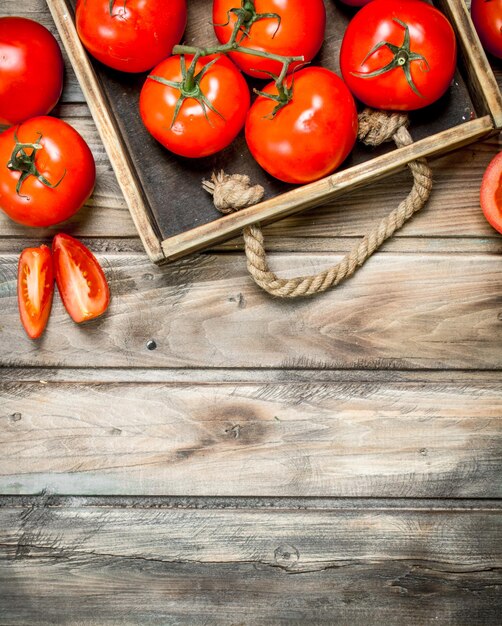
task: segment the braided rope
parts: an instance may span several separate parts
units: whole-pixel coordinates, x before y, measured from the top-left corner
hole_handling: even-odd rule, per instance
[[[432,173],[425,159],[418,159],[407,164],[413,176],[413,186],[408,196],[389,215],[384,218],[346,255],[336,265],[316,274],[285,279],[278,276],[270,269],[264,245],[264,238],[261,228],[257,225],[248,226],[243,231],[248,270],[255,282],[271,295],[284,298],[292,298],[309,296],[321,293],[347,279],[390,237],[409,219],[426,204],[432,190]],[[369,145],[375,146],[393,138],[398,147],[410,145],[413,141],[407,129],[408,118],[405,114],[379,112],[366,109],[359,115],[359,139]],[[213,194],[216,208],[224,212],[257,203],[263,195],[263,189],[259,186],[249,187],[249,178],[237,175],[240,179],[221,173],[213,176],[213,182],[204,181],[204,187]],[[217,176],[226,184],[227,193],[222,193],[222,188],[218,188]],[[229,191],[231,186],[232,202],[229,202]],[[232,188],[232,180],[235,184]],[[244,198],[247,204],[243,204]]]

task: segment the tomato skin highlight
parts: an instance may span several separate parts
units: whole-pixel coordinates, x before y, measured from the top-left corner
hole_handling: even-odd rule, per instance
[[[79,133],[64,121],[49,116],[41,116],[29,120],[17,126],[12,127],[0,134],[0,208],[13,220],[24,225],[38,227],[50,226],[66,220],[77,212],[90,196],[94,187],[96,175],[94,159],[88,146]],[[16,133],[19,141],[27,143],[37,143],[42,146],[40,150],[36,151],[35,164],[39,172],[52,184],[60,183],[54,188],[45,185],[33,175],[24,180],[18,194],[15,189],[22,174],[18,171],[14,171],[8,167],[16,142]]]
[[[221,55],[201,79],[200,88],[219,115],[207,108],[207,120],[201,105],[194,98],[187,98],[182,105],[173,124],[176,104],[180,95],[179,89],[159,83],[148,77],[140,93],[140,114],[145,127],[162,145],[177,155],[192,158],[204,157],[215,153],[225,148],[233,141],[244,125],[250,102],[249,88],[242,75],[232,61]],[[168,58],[153,69],[150,75],[158,76],[168,80],[178,82],[182,80],[180,56],[176,55]],[[210,56],[199,60],[196,66],[196,74],[216,57]],[[185,55],[186,65],[190,65],[192,59],[191,55]]]
[[[19,258],[17,291],[18,295],[18,307],[22,324],[26,332],[31,339],[36,339],[41,336],[47,324],[52,305],[54,286],[54,278],[51,251],[47,246],[42,245],[38,248],[28,248],[23,250]]]
[[[115,0],[110,13],[110,0],[78,0],[76,7],[76,26],[81,41],[90,54],[102,63],[116,70],[131,73],[136,73],[149,70],[172,53],[172,48],[181,41],[187,19],[186,0]]]
[[[502,58],[502,0],[472,0],[471,5],[471,16],[477,32],[482,44],[486,51],[499,58]]]
[[[492,159],[485,172],[481,183],[480,196],[480,204],[486,219],[495,230],[502,234],[502,151]]]
[[[278,19],[270,18],[258,20],[251,27],[249,37],[237,37],[240,45],[285,56],[304,56],[305,62],[309,62],[318,52],[324,40],[326,21],[326,13],[323,0],[255,0],[256,13],[275,13],[282,18],[278,29]],[[231,36],[237,17],[233,14],[227,13],[232,9],[241,7],[241,0],[213,0],[213,17],[214,31],[220,43],[227,43]],[[243,53],[231,53],[230,57],[242,71],[251,76],[268,80],[270,76],[263,73],[263,69],[278,76],[283,66],[277,61],[256,57]],[[293,71],[299,64],[291,64],[289,71]],[[229,25],[220,26],[229,20]]]
[[[57,287],[64,305],[74,322],[79,323],[96,318],[104,313],[108,306],[110,298],[109,286],[101,266],[91,251],[78,240],[64,233],[59,233],[54,238],[52,247],[55,276]]]
[[[15,124],[34,116],[45,115],[51,111],[57,103],[62,92],[64,67],[62,55],[57,41],[45,27],[35,21],[20,17],[0,17],[0,125]]]
[[[331,71],[318,67],[310,67],[295,72],[293,99],[272,118],[271,114],[276,102],[260,95],[249,110],[245,129],[247,144],[254,158],[271,175],[285,182],[300,184],[312,182],[330,174],[343,162],[353,148],[357,135],[358,124],[356,107],[352,95],[341,79]],[[277,90],[273,81],[264,88],[263,92],[276,94]],[[286,84],[290,87],[292,77],[287,77]]]
[[[441,12],[422,0],[373,0],[359,11],[348,25],[342,43],[340,54],[340,65],[343,77],[352,93],[363,103],[376,109],[409,111],[425,107],[439,99],[447,90],[453,78],[456,65],[456,41],[452,26]],[[380,70],[393,60],[394,54],[386,45],[371,53],[372,49],[383,41],[401,48],[405,39],[405,28],[395,20],[399,20],[409,28],[411,52],[422,56],[427,61],[415,59],[409,62],[410,73],[414,84],[419,93],[415,93],[408,81],[403,67],[396,67],[378,76],[368,77],[364,75]]]

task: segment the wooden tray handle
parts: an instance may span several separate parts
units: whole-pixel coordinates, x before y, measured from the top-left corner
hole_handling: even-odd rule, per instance
[[[413,175],[413,186],[407,197],[388,215],[384,218],[337,264],[317,274],[296,277],[287,279],[279,277],[270,269],[264,245],[264,237],[260,226],[256,224],[245,227],[243,231],[248,271],[255,282],[269,294],[283,298],[292,298],[310,296],[322,293],[353,275],[381,245],[408,221],[417,212],[426,204],[432,189],[432,172],[425,159],[421,158],[407,163]],[[399,148],[414,143],[407,129],[408,118],[405,114],[380,112],[366,109],[359,116],[359,127],[358,138],[368,145],[375,146],[392,139]],[[216,208],[224,213],[243,208],[259,201],[263,193],[263,188],[256,186],[251,188],[249,178],[244,175],[228,176],[222,173],[213,177],[212,182],[205,181],[202,186],[212,194]]]

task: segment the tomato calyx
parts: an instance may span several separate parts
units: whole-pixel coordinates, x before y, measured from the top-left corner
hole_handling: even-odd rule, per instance
[[[21,172],[21,175],[16,185],[16,192],[18,196],[25,197],[20,193],[23,182],[30,176],[34,176],[44,185],[50,188],[56,188],[61,182],[66,174],[66,169],[58,183],[52,183],[38,171],[35,163],[35,159],[37,152],[44,147],[39,143],[42,138],[42,133],[38,133],[38,139],[33,143],[26,143],[20,142],[15,130],[14,137],[16,143],[7,166],[9,170]],[[26,149],[31,150],[30,154],[26,153]]]
[[[195,75],[195,69],[199,56],[195,54],[189,67],[186,67],[186,61],[184,55],[180,55],[180,63],[182,75],[182,81],[172,81],[156,75],[150,75],[147,77],[154,81],[179,90],[180,94],[176,103],[171,126],[172,129],[183,103],[187,99],[195,99],[200,105],[206,119],[211,126],[212,124],[207,113],[207,108],[224,119],[220,112],[213,106],[200,87],[200,81],[210,68],[218,61],[218,57],[212,60],[207,64]]]
[[[272,37],[273,39],[280,28],[281,22],[281,16],[276,13],[257,13],[253,0],[241,0],[241,8],[232,8],[227,13],[227,22],[223,24],[213,24],[213,26],[228,26],[232,13],[236,16],[239,27],[237,31],[242,33],[241,42],[245,37],[249,37],[251,28],[254,23],[263,19],[272,19],[277,20],[277,26]]]
[[[124,17],[118,13],[114,14],[113,12],[113,8],[116,1],[117,0],[109,0],[109,13],[111,17],[118,17],[116,16]],[[124,0],[122,7],[122,11],[125,11],[127,2],[127,0]]]
[[[270,76],[275,82],[278,93],[273,94],[253,88],[253,92],[258,95],[272,100],[278,103],[271,112],[271,113],[265,117],[269,119],[273,119],[279,111],[289,103],[293,99],[294,81],[294,74],[292,77],[290,87],[283,80],[279,80],[279,77],[270,72],[263,70],[262,71]]]
[[[360,72],[351,72],[352,75],[359,78],[368,79],[379,76],[400,67],[403,69],[408,85],[417,96],[424,97],[420,92],[414,82],[411,73],[411,63],[414,61],[420,61],[422,65],[422,71],[428,72],[430,67],[426,57],[410,50],[410,35],[408,25],[396,17],[392,20],[404,28],[404,38],[401,47],[387,41],[380,41],[370,50],[361,63],[362,66],[375,52],[386,46],[394,55],[393,59],[383,67],[368,73]]]
[[[254,0],[242,0],[241,7],[228,11],[227,16],[230,22],[230,14],[235,14],[237,18],[234,25],[231,37],[227,43],[212,47],[204,48],[182,45],[178,45],[173,48],[172,54],[178,54],[182,57],[187,54],[194,55],[190,68],[183,75],[183,85],[181,89],[178,84],[155,76],[148,77],[161,83],[180,89],[181,95],[176,106],[175,117],[186,97],[195,97],[191,95],[183,95],[183,88],[187,94],[194,89],[191,81],[196,81],[195,70],[195,65],[200,58],[212,55],[226,55],[233,52],[237,52],[258,57],[265,58],[279,62],[282,66],[281,72],[277,76],[263,70],[259,70],[274,79],[278,94],[271,94],[254,90],[258,94],[276,101],[277,105],[271,115],[273,116],[292,99],[292,83],[289,88],[284,82],[291,64],[305,62],[304,56],[285,56],[265,51],[239,45],[243,38],[249,35],[250,28],[255,22],[264,19],[278,19],[278,25],[274,35],[276,34],[280,26],[280,15],[273,13],[257,13],[254,4]],[[202,93],[202,103],[211,108]],[[203,71],[207,71],[212,62],[206,66]],[[243,36],[238,40],[239,33]]]

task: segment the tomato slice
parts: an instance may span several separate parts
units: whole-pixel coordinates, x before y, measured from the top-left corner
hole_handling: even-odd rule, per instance
[[[29,337],[33,339],[40,337],[47,324],[52,304],[54,288],[54,276],[50,249],[45,244],[37,248],[28,248],[22,251],[19,261],[18,270],[18,304],[21,321]]]
[[[94,255],[78,240],[66,234],[60,233],[55,236],[53,242],[53,255],[56,283],[64,305],[73,320],[78,323],[95,318],[103,314],[108,307],[110,296],[108,284],[102,269]]]
[[[498,232],[502,233],[502,152],[500,152],[489,164],[484,174],[481,185],[480,198],[481,207],[487,220]]]

